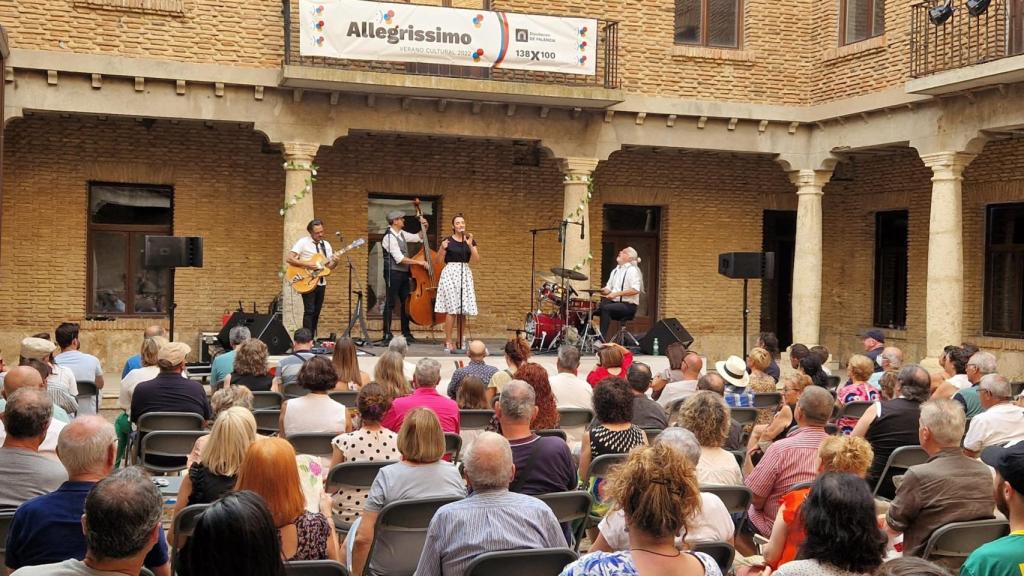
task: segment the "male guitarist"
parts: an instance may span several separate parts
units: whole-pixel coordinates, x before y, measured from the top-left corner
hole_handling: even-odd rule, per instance
[[[309,222],[306,228],[310,236],[300,238],[291,249],[286,261],[290,265],[313,270],[317,269],[318,265],[310,261],[315,254],[322,254],[327,260],[323,265],[330,269],[334,269],[338,263],[333,257],[334,252],[329,242],[324,239],[324,229],[323,220],[315,219]],[[302,295],[304,309],[302,327],[308,329],[315,336],[321,310],[323,305],[326,288],[326,278],[320,278],[315,289]]]

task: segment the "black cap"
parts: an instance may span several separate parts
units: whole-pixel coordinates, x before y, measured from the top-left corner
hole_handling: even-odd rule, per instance
[[[999,472],[1003,479],[1010,483],[1016,492],[1024,494],[1024,440],[1006,447],[998,446],[992,446],[984,449],[981,454],[981,460]]]
[[[881,343],[885,343],[885,335],[881,330],[877,329],[869,329],[861,332],[859,335],[862,338],[871,338]]]

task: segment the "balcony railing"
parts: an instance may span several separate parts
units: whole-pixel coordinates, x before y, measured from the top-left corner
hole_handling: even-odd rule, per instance
[[[567,86],[618,88],[620,84],[618,65],[618,25],[616,21],[598,20],[598,35],[596,75],[580,75],[565,73],[476,67],[428,63],[413,63],[341,59],[315,56],[303,56],[300,52],[300,30],[298,10],[298,0],[282,0],[283,7],[285,64],[356,71],[475,79],[508,82],[547,84]]]
[[[1020,26],[1018,14],[1008,15],[1007,0],[992,0],[987,10],[979,16],[970,16],[961,0],[954,0],[954,14],[942,25],[933,25],[927,16],[931,8],[945,4],[945,0],[926,0],[912,6],[910,76],[916,78],[927,76],[939,72],[987,62],[1011,56],[1020,51],[1018,34],[1011,32]]]

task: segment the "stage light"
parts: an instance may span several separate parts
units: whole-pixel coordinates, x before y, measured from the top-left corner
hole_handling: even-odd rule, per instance
[[[945,3],[945,4],[928,9],[928,17],[931,23],[937,26],[943,25],[953,14],[954,9],[950,0]]]
[[[986,12],[990,4],[991,0],[968,0],[966,4],[969,14],[976,17]]]

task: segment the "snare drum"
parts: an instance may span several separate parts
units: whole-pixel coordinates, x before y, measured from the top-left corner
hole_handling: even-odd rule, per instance
[[[545,348],[560,333],[564,325],[562,318],[555,314],[530,313],[526,315],[525,326],[525,334],[526,338],[534,348]]]
[[[593,311],[596,311],[597,303],[589,299],[581,298],[570,298],[568,305],[568,311],[588,315]]]

